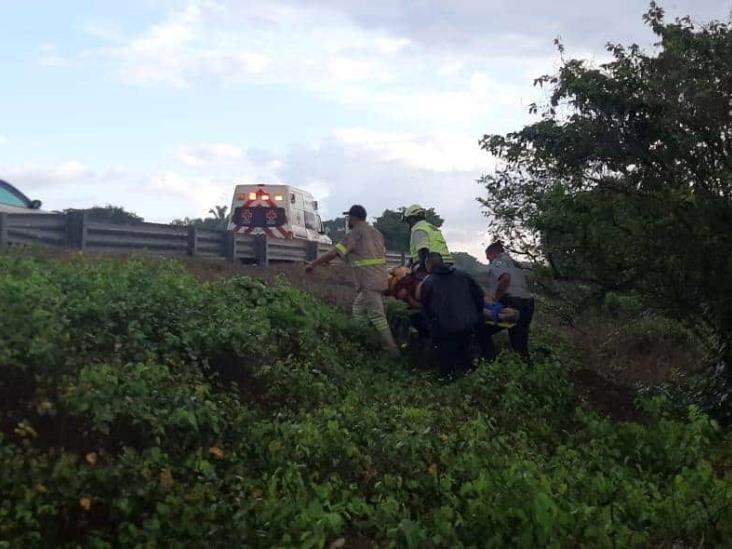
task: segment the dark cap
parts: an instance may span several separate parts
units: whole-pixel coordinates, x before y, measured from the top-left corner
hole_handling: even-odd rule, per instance
[[[365,220],[367,216],[367,213],[364,207],[360,205],[353,205],[347,212],[343,212],[343,215],[347,215],[353,217],[363,220]]]

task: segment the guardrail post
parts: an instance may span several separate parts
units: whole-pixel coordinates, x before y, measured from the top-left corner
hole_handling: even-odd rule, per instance
[[[193,256],[197,255],[198,241],[197,227],[194,225],[188,225],[188,246],[187,251],[189,256]]]
[[[236,233],[233,231],[226,231],[224,234],[225,242],[225,246],[226,258],[232,263],[236,262],[237,256],[237,244]]]
[[[306,241],[305,248],[306,254],[306,259],[308,262],[313,261],[318,258],[318,251],[319,243],[316,241]]]
[[[401,252],[401,265],[406,265],[406,254],[405,252]]]
[[[9,244],[8,237],[8,216],[6,213],[0,212],[0,247],[4,246]]]
[[[268,247],[267,238],[266,234],[255,235],[255,254],[256,262],[258,266],[268,266]]]
[[[66,214],[66,246],[73,249],[84,250],[86,247],[87,233],[87,211],[73,211]]]

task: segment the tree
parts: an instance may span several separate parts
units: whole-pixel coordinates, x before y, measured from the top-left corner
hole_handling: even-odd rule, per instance
[[[375,219],[374,226],[383,234],[385,242],[386,248],[391,251],[396,251],[400,252],[409,250],[410,232],[409,226],[401,219],[402,212],[406,207],[402,207],[397,211],[387,209],[380,216]],[[426,210],[426,220],[437,227],[443,226],[444,220],[435,211],[433,207]]]
[[[451,252],[455,267],[464,271],[474,274],[486,269],[486,266],[480,263],[477,258],[466,252]]]
[[[82,210],[87,213],[87,220],[100,223],[123,224],[139,224],[144,222],[143,218],[134,213],[126,211],[123,207],[110,205],[100,206],[96,206]],[[80,211],[73,209],[68,209],[63,212],[68,213],[72,211]]]
[[[607,45],[613,60],[596,68],[576,59],[564,61],[557,75],[538,78],[537,84],[551,87],[550,104],[530,107],[542,119],[512,134],[483,136],[482,147],[503,161],[502,168],[481,178],[490,198],[481,200],[495,236],[501,237],[515,250],[546,262],[556,277],[582,279],[602,291],[618,289],[637,289],[659,308],[685,322],[716,351],[726,369],[732,387],[732,136],[732,32],[727,24],[713,22],[698,28],[687,18],[665,23],[663,10],[652,3],[644,19],[659,39],[657,54],[644,53],[638,46]]]
[[[228,222],[228,206],[224,205],[218,205],[213,208],[209,210],[209,212],[214,220],[220,223],[224,222]]]
[[[346,221],[345,217],[340,217],[332,220],[328,220],[323,222],[324,229],[328,235],[334,243],[340,242],[346,234]]]
[[[190,225],[203,227],[213,229],[226,229],[229,221],[228,206],[224,205],[218,205],[210,209],[209,212],[210,216],[205,218],[192,218],[186,217],[182,219],[175,219],[171,221],[171,225],[182,226],[188,226]]]

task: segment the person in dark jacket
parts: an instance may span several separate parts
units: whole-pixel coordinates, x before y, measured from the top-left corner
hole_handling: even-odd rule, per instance
[[[440,376],[453,376],[467,371],[471,365],[470,345],[472,337],[483,325],[484,294],[482,289],[470,275],[444,263],[441,254],[430,253],[426,262],[429,275],[422,284],[419,293],[421,304],[430,326],[430,331],[440,367]]]

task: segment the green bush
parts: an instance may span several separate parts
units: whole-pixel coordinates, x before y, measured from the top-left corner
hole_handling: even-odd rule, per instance
[[[649,424],[614,424],[578,404],[562,365],[548,358],[530,367],[509,354],[453,384],[440,384],[429,374],[381,361],[374,334],[304,294],[283,285],[268,286],[246,277],[201,284],[173,262],[152,266],[139,262],[54,262],[0,254],[0,514],[0,546],[279,546],[322,547],[339,538],[395,547],[630,546],[732,543],[732,477],[718,475],[708,457],[721,438],[717,425],[692,407],[686,420],[672,419],[662,401],[648,402]]]
[[[628,350],[642,352],[663,345],[673,348],[681,348],[695,344],[694,340],[690,333],[682,324],[675,320],[648,315],[629,322],[622,331],[621,336],[626,343]]]
[[[604,297],[602,304],[602,311],[604,315],[614,318],[631,318],[640,315],[646,308],[640,296],[634,293],[620,294],[622,293],[609,292]]]

